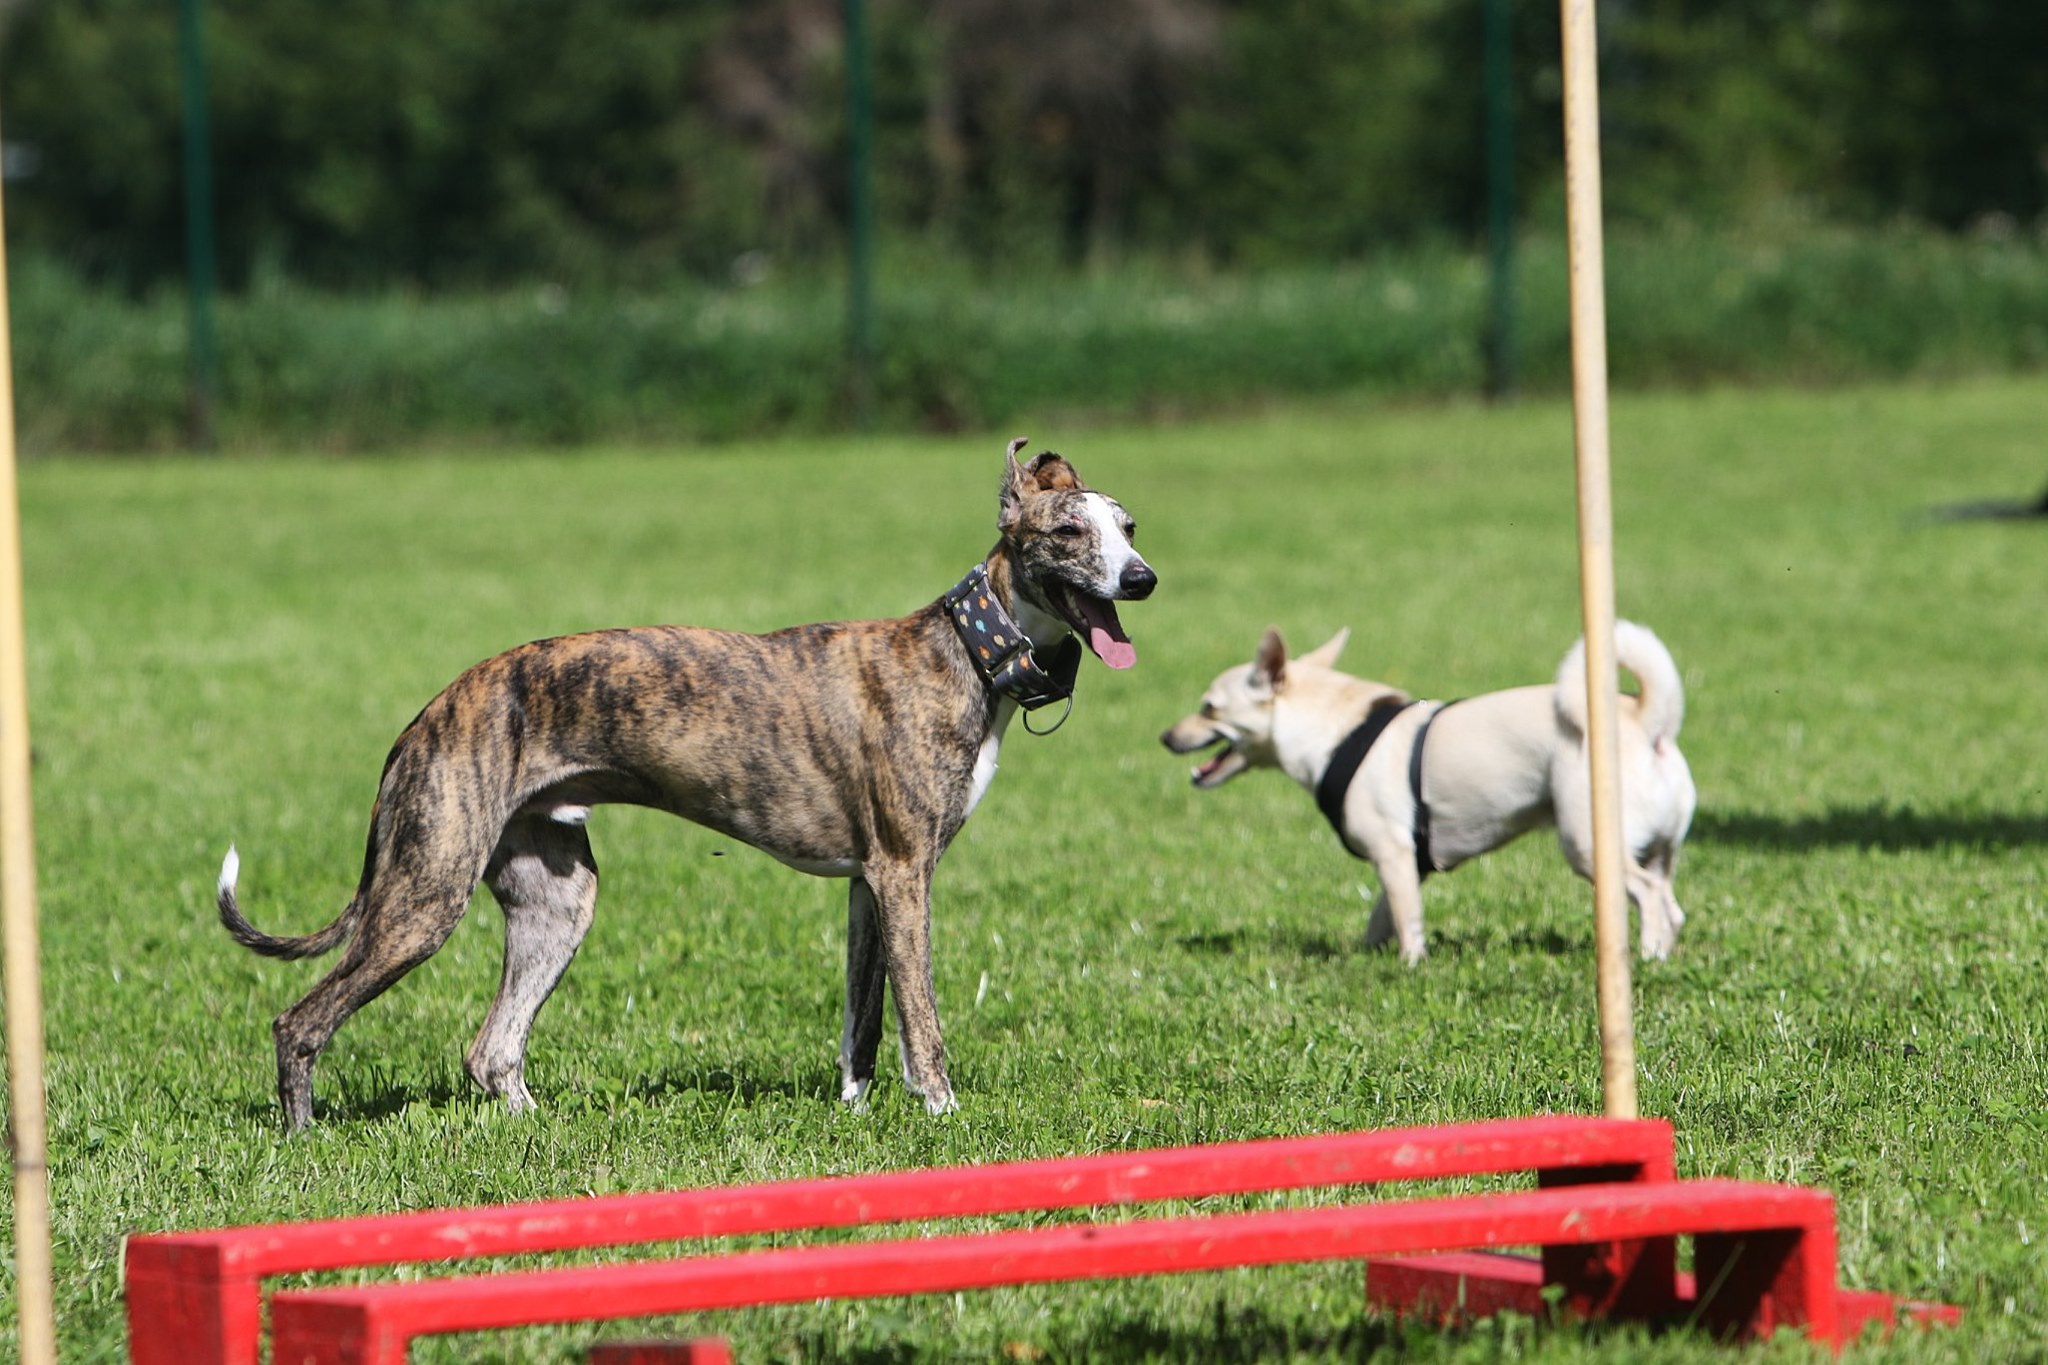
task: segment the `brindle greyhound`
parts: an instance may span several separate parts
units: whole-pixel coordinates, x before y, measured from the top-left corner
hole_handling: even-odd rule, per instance
[[[399,737],[384,765],[357,892],[337,920],[310,935],[276,938],[253,928],[236,904],[237,854],[230,848],[218,885],[219,918],[238,943],[268,956],[298,959],[350,944],[338,967],[274,1022],[280,1104],[293,1130],[311,1122],[311,1068],[340,1025],[446,942],[481,878],[507,916],[502,986],[465,1060],[471,1078],[517,1111],[534,1103],[522,1077],[529,1030],[592,922],[598,877],[585,826],[592,805],[620,801],[669,811],[757,847],[808,874],[850,878],[846,1003],[839,1060],[843,1101],[862,1106],[874,1076],[886,983],[895,1000],[905,1082],[934,1114],[954,1109],[931,976],[929,886],[936,864],[993,779],[999,744],[1016,710],[1071,699],[1077,631],[1112,669],[1136,662],[1112,602],[1149,597],[1157,576],[1131,545],[1135,525],[1118,502],[1085,486],[1067,460],[1048,452],[1018,464],[1023,438],[1010,442],[999,497],[999,542],[953,592],[903,619],[806,625],[759,636],[678,626],[612,630],[531,642],[470,668],[432,701]],[[1041,663],[1032,651],[1058,645],[1058,656]]]

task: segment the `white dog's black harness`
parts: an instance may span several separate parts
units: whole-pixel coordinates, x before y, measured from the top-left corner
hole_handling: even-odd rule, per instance
[[[1433,705],[1423,700],[1400,704],[1381,702],[1369,710],[1363,722],[1339,742],[1314,792],[1318,806],[1337,833],[1342,844],[1353,856],[1367,860],[1371,855],[1352,844],[1344,822],[1344,805],[1348,790],[1371,747],[1397,716],[1416,706]],[[1423,757],[1428,730],[1443,710],[1456,703],[1442,703],[1426,716],[1417,730],[1410,753],[1408,772],[1414,810],[1413,841],[1418,881],[1439,870],[1430,849],[1430,812],[1422,791]]]
[[[1049,666],[1040,664],[1033,655],[1033,644],[1003,606],[991,587],[985,565],[978,564],[942,600],[955,628],[986,684],[1028,712],[1059,701],[1071,702],[1082,653],[1080,642],[1069,634],[1052,655]]]

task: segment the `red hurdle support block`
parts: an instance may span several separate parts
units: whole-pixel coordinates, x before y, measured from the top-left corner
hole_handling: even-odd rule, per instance
[[[591,1347],[587,1365],[731,1365],[730,1345],[721,1338],[700,1338],[686,1341],[607,1343]]]
[[[1118,1278],[1462,1248],[1529,1244],[1556,1246],[1694,1235],[1697,1272],[1719,1288],[1710,1302],[1697,1305],[1700,1324],[1716,1334],[1756,1337],[1799,1326],[1820,1343],[1839,1344],[1833,1196],[1819,1190],[1716,1180],[1653,1184],[1582,1186],[1526,1192],[1091,1225],[722,1254],[663,1261],[277,1293],[270,1304],[278,1365],[403,1365],[412,1340],[434,1334],[812,1301],[947,1292],[1044,1282]],[[1667,1277],[1658,1306],[1666,1315],[1676,1308],[1675,1284]],[[1651,1304],[1650,1285],[1631,1286],[1632,1301]]]
[[[125,1250],[125,1285],[133,1365],[256,1365],[260,1358],[263,1277],[310,1271],[837,1227],[914,1219],[964,1217],[1351,1184],[1530,1171],[1546,1184],[1580,1175],[1603,1180],[1668,1181],[1673,1175],[1672,1129],[1666,1122],[1556,1116],[1423,1128],[1386,1130],[872,1175],[131,1237]],[[1631,1262],[1659,1251],[1614,1246],[1598,1262],[1605,1283],[1629,1283]]]
[[[1530,1317],[1543,1317],[1553,1309],[1544,1296],[1547,1258],[1487,1252],[1467,1252],[1367,1259],[1366,1292],[1369,1304],[1404,1318],[1410,1316],[1441,1325],[1461,1324],[1509,1310]],[[1886,1336],[1898,1325],[1951,1326],[1960,1322],[1961,1310],[1953,1305],[1896,1298],[1881,1291],[1837,1289],[1838,1332],[1844,1341],[1857,1339],[1873,1324]],[[1679,1272],[1675,1279],[1677,1313],[1690,1316],[1698,1307],[1697,1280],[1692,1272]]]

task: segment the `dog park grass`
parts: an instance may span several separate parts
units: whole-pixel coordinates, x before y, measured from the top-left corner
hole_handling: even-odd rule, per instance
[[[354,883],[380,761],[408,717],[466,664],[528,638],[598,626],[674,620],[746,628],[907,611],[934,599],[991,544],[1002,434],[344,462],[289,458],[32,464],[23,476],[61,1338],[69,1362],[123,1360],[119,1239],[131,1232],[1598,1108],[1589,893],[1541,834],[1428,885],[1429,960],[1417,971],[1360,946],[1372,877],[1278,773],[1198,794],[1155,737],[1274,622],[1302,649],[1349,624],[1348,669],[1446,697],[1548,678],[1578,631],[1569,416],[1563,404],[1409,409],[1339,399],[1196,426],[1032,433],[1129,506],[1162,588],[1124,613],[1140,662],[1122,675],[1087,661],[1072,719],[1049,739],[1011,729],[1000,779],[941,867],[934,896],[937,988],[961,1113],[929,1119],[896,1079],[892,1030],[871,1114],[835,1103],[845,892],[667,816],[608,807],[592,830],[604,881],[596,927],[537,1027],[527,1075],[543,1111],[514,1118],[472,1093],[460,1060],[496,985],[502,932],[487,895],[441,953],[345,1028],[316,1071],[319,1122],[289,1141],[278,1127],[268,1022],[325,969],[245,954],[213,923],[212,882],[230,838],[241,845],[243,906],[266,930],[303,933],[337,914]],[[1681,1173],[1822,1183],[1839,1197],[1843,1282],[1963,1304],[1962,1327],[1857,1349],[1861,1360],[1974,1361],[2048,1357],[2048,686],[2048,524],[1926,521],[1931,504],[2036,494],[2045,478],[2038,379],[1952,387],[1623,397],[1615,410],[1619,608],[1660,632],[1683,671],[1700,810],[1677,884],[1690,918],[1672,960],[1635,972],[1642,1109],[1675,1122]],[[1513,1319],[1454,1334],[1399,1328],[1362,1312],[1356,1267],[1338,1265],[719,1315],[744,1360],[1711,1360],[1800,1357],[1796,1343],[1736,1353],[1695,1338]],[[645,1324],[449,1339],[420,1360],[564,1361]]]

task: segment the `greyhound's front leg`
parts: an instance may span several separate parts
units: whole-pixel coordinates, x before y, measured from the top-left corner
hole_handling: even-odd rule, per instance
[[[855,877],[849,884],[846,1002],[839,1062],[842,1080],[841,1099],[858,1110],[865,1110],[867,1093],[875,1076],[877,1051],[881,1032],[886,969],[874,891],[864,878]]]
[[[932,979],[929,894],[931,870],[928,865],[872,861],[865,868],[867,882],[872,886],[889,987],[896,1004],[904,1081],[934,1115],[950,1112],[958,1108],[944,1062],[944,1051]]]

